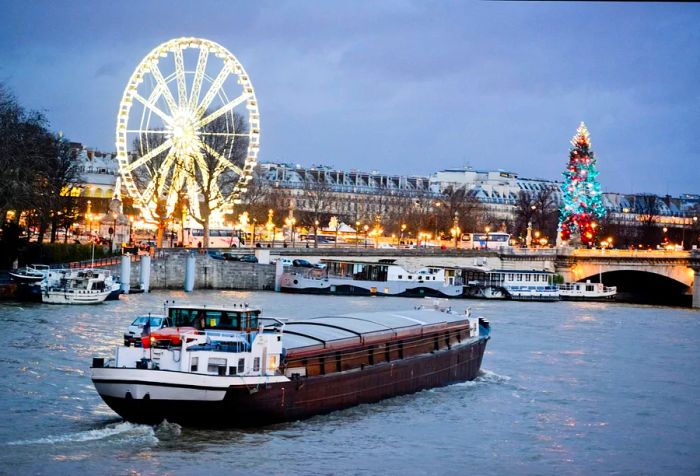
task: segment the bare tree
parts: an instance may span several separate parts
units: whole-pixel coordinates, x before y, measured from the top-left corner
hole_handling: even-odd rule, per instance
[[[661,209],[659,197],[653,194],[640,194],[633,196],[633,207],[635,211],[640,217],[641,224],[640,231],[640,239],[643,244],[649,246],[655,246],[661,241],[661,232],[658,223],[658,219]]]
[[[162,246],[165,231],[174,214],[174,210],[169,210],[167,202],[167,191],[174,179],[165,165],[166,160],[169,160],[167,150],[153,156],[150,160],[134,171],[133,176],[135,182],[140,190],[146,190],[146,199],[155,202],[153,217],[157,228],[156,243],[158,247]],[[139,136],[134,142],[134,149],[142,156],[148,152],[157,149],[166,139],[166,135],[159,133],[147,133]],[[180,194],[185,194],[183,189]]]
[[[334,199],[334,194],[330,185],[325,180],[324,176],[320,173],[318,182],[307,183],[304,188],[301,196],[305,203],[305,207],[308,224],[314,231],[314,248],[318,248],[318,227],[324,219],[328,220],[330,216],[329,210],[331,210]]]
[[[198,223],[203,226],[203,246],[206,247],[209,241],[209,231],[211,215],[217,210],[223,209],[232,205],[230,201],[244,165],[248,146],[248,139],[245,135],[248,129],[245,119],[239,113],[234,113],[232,121],[228,115],[221,116],[205,125],[200,136],[202,147],[201,152],[195,153],[181,161],[178,170],[180,170],[196,183],[199,201],[197,209],[193,205],[194,197],[190,197],[190,215]]]

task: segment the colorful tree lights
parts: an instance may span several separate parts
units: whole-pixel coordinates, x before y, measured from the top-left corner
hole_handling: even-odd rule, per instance
[[[566,170],[563,174],[566,179],[562,185],[563,199],[560,215],[561,240],[570,240],[572,233],[579,233],[581,242],[589,246],[594,243],[598,229],[598,223],[605,214],[600,186],[596,179],[598,172],[595,167],[596,160],[590,146],[589,132],[582,121],[571,141],[572,145]]]

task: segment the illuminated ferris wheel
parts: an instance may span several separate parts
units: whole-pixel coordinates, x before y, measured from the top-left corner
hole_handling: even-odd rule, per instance
[[[257,102],[252,84],[243,67],[233,54],[217,43],[197,38],[179,38],[163,43],[151,51],[135,69],[124,91],[117,118],[116,143],[120,174],[127,192],[147,220],[157,220],[170,215],[177,206],[181,206],[198,218],[208,214],[212,223],[221,222],[224,215],[246,189],[246,184],[251,180],[259,149],[260,119]]]

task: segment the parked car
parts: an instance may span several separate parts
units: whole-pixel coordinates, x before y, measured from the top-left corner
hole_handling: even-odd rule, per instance
[[[239,261],[243,262],[252,263],[257,263],[258,261],[257,257],[254,255],[243,255],[239,257]]]
[[[303,267],[310,268],[314,267],[308,260],[302,259],[296,259],[292,261],[292,266],[297,267]]]
[[[283,265],[283,266],[287,267],[289,266],[293,266],[293,260],[288,258],[279,258],[279,260],[277,261],[281,261]]]
[[[237,261],[238,261],[242,258],[237,254],[229,252],[223,252],[222,255],[224,260]]]
[[[148,315],[146,316],[139,316],[129,325],[124,335],[124,345],[129,347],[132,343],[136,348],[141,346],[141,339],[143,332],[143,328],[150,319],[150,332],[166,327],[171,327],[170,319],[168,317],[160,315]]]

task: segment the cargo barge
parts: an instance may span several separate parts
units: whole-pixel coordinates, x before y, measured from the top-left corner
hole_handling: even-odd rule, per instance
[[[165,420],[189,426],[212,427],[246,427],[300,419],[386,398],[477,378],[490,330],[488,320],[431,308],[397,312],[357,313],[301,320],[263,319],[259,310],[242,305],[224,309],[200,306],[170,307],[165,312],[175,327],[145,333],[140,346],[119,346],[111,359],[93,358],[92,381],[103,400],[126,421],[155,425]]]

